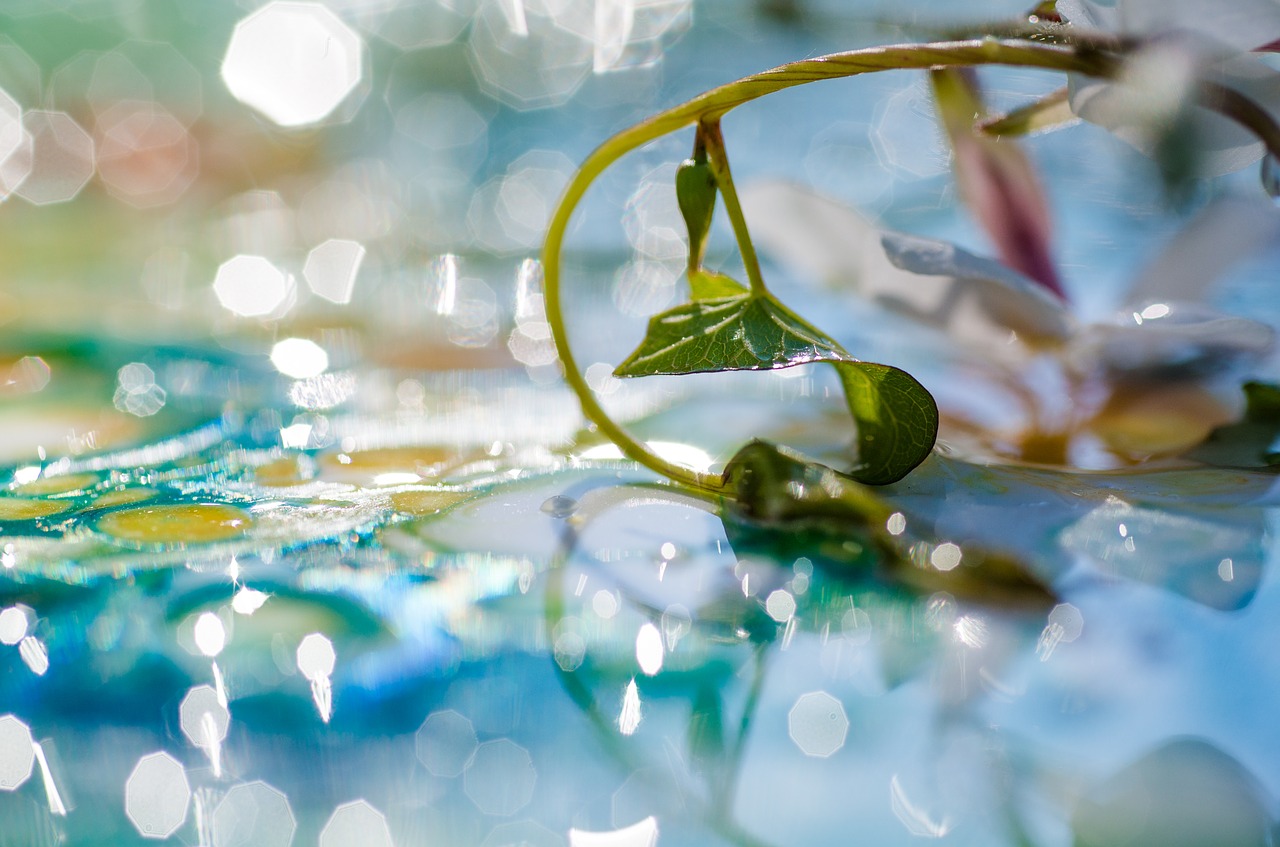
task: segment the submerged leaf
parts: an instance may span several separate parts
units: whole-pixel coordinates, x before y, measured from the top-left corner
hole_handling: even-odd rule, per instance
[[[675,375],[736,370],[770,370],[821,361],[835,365],[845,390],[848,407],[857,425],[859,461],[852,473],[857,479],[872,484],[887,484],[902,478],[928,456],[936,438],[938,423],[937,405],[928,391],[907,373],[894,367],[858,361],[835,342],[767,294],[747,294],[690,302],[653,317],[640,347],[615,370],[615,376]]]
[[[1215,428],[1204,441],[1187,455],[1191,458],[1214,466],[1255,468],[1280,468],[1280,391],[1280,386],[1251,380],[1242,386],[1245,397],[1245,413],[1240,421]]]
[[[880,551],[887,576],[925,592],[946,591],[958,597],[993,603],[1040,607],[1053,602],[1053,591],[1019,560],[972,544],[961,546],[919,537],[900,513],[871,489],[847,475],[805,459],[790,451],[757,439],[740,450],[725,467],[725,478],[740,514],[754,522],[792,532],[798,529],[825,531],[842,538],[865,537]]]

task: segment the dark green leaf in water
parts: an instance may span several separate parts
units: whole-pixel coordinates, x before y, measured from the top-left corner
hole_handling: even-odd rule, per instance
[[[929,392],[907,373],[893,367],[856,360],[835,342],[767,294],[744,293],[736,296],[690,302],[653,317],[640,347],[615,370],[615,376],[675,375],[736,370],[764,370],[790,367],[813,362],[826,362],[835,365],[845,390],[848,407],[858,427],[859,462],[851,474],[868,484],[887,484],[902,478],[928,456],[936,438],[938,423],[937,407]]]
[[[711,225],[717,194],[716,181],[709,163],[704,159],[687,159],[677,167],[675,179],[677,200],[688,230],[689,243],[690,269],[699,267]]]
[[[1240,421],[1215,428],[1203,442],[1188,453],[1188,457],[1213,466],[1251,468],[1280,468],[1280,452],[1276,449],[1280,440],[1280,386],[1251,380],[1242,386],[1246,402],[1245,414]]]
[[[1280,386],[1273,384],[1256,381],[1249,381],[1242,386],[1246,400],[1246,419],[1254,422],[1280,424]]]
[[[701,300],[711,300],[742,295],[748,293],[748,289],[743,285],[733,278],[723,274],[697,269],[688,273],[692,299],[696,301]]]
[[[701,771],[707,774],[715,774],[718,765],[722,763],[725,754],[723,710],[718,686],[705,682],[699,685],[692,705],[688,729],[688,746],[691,759]]]
[[[927,538],[907,519],[871,489],[845,474],[807,460],[791,451],[757,440],[742,448],[725,467],[725,479],[737,511],[747,519],[793,533],[798,529],[823,530],[840,537],[864,537],[882,553],[883,568],[888,577],[924,592],[946,591],[955,596],[995,604],[1039,607],[1052,603],[1055,595],[1025,564],[1010,556],[972,544],[959,545]]]

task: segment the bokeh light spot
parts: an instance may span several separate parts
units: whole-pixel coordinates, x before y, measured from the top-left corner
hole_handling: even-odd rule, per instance
[[[361,80],[363,43],[359,36],[326,7],[316,3],[276,0],[257,10],[237,24],[223,61],[221,75],[231,94],[282,127],[298,127],[318,122],[329,116]]]

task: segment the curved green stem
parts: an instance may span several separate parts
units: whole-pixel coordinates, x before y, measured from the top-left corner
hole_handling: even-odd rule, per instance
[[[705,142],[711,167],[737,242],[752,293],[759,296],[767,293],[758,259],[734,185],[718,116],[700,123],[699,134]]]
[[[852,51],[786,64],[717,88],[652,117],[608,139],[585,160],[567,188],[549,224],[543,248],[544,293],[547,316],[567,381],[577,396],[586,417],[630,459],[674,481],[713,493],[723,493],[727,485],[722,475],[697,472],[664,459],[607,415],[585,379],[571,351],[561,300],[561,251],[572,215],[593,182],[618,159],[645,144],[693,123],[713,123],[736,107],[772,93],[808,83],[894,69],[919,69],[995,64],[1028,67],[1106,77],[1114,75],[1120,60],[1112,54],[1094,50],[1083,51],[1031,42],[985,39],[967,41],[891,46]]]

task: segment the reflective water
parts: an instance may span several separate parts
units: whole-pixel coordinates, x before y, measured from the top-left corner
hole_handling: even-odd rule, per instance
[[[1101,473],[987,460],[955,431],[914,475],[887,490],[890,534],[920,538],[917,579],[893,579],[857,529],[764,530],[653,479],[588,432],[555,370],[534,258],[541,225],[571,164],[614,127],[706,85],[798,55],[902,35],[852,21],[886,13],[812,2],[799,24],[707,2],[625,4],[449,3],[283,4],[172,23],[174,47],[128,38],[123,3],[72,3],[8,14],[0,82],[25,112],[19,144],[42,145],[66,117],[95,128],[96,180],[79,195],[78,135],[69,134],[19,182],[0,241],[14,258],[0,316],[0,844],[400,845],[906,845],[929,839],[960,845],[1271,844],[1280,831],[1280,736],[1269,707],[1280,695],[1275,476],[1269,471],[1166,462]],[[649,313],[675,298],[683,249],[666,188],[685,138],[622,170],[576,233],[574,301],[589,380],[612,409],[687,464],[718,465],[752,435],[769,435],[836,462],[849,439],[821,372],[632,384],[609,376]],[[736,169],[811,179],[906,229],[976,242],[953,202],[920,81],[912,76],[794,95],[729,127]],[[1135,171],[1142,161],[1089,128],[1038,143],[1062,217],[1064,269],[1082,315],[1105,313],[1117,282],[1174,227]],[[857,302],[770,268],[785,296],[860,351],[909,366],[945,399],[972,365]],[[918,586],[964,569],[980,547],[1023,561],[1057,593],[1050,605],[988,603]],[[277,25],[293,39],[334,38],[314,76],[264,88],[272,63],[252,44]],[[1265,285],[1274,255],[1228,278],[1217,303],[1266,320],[1280,315]],[[80,34],[84,20],[111,20],[82,59],[56,56],[30,33],[55,26]],[[166,118],[131,136],[121,102]],[[1007,99],[1040,83],[1009,73],[995,93]],[[133,13],[159,28],[159,12],[141,3]],[[312,127],[296,136],[257,121]]]

